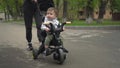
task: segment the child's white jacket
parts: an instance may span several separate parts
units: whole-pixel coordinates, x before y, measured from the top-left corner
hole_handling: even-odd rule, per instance
[[[60,24],[58,20],[56,19],[58,18],[56,18],[52,20],[48,20],[47,16],[46,18],[45,16],[44,22],[42,25],[41,26],[41,30],[46,30],[44,29],[49,28],[44,24],[46,22],[49,22],[53,24],[55,28],[58,28],[59,23]]]

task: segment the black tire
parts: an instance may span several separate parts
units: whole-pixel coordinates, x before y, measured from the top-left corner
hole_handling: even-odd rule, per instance
[[[54,60],[58,60],[59,58],[59,54],[55,52],[54,54],[53,52],[53,58]]]
[[[59,57],[58,62],[59,64],[63,64],[66,58],[66,54],[64,53],[63,49],[59,49],[58,51]]]

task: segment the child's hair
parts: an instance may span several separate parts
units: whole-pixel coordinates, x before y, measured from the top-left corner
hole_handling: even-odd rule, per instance
[[[50,9],[49,7],[47,11],[54,11],[56,15],[57,16],[58,16],[58,12],[56,8],[52,7],[50,7]]]

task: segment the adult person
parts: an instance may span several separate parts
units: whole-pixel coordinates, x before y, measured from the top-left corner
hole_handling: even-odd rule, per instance
[[[33,18],[35,18],[36,25],[37,31],[37,36],[40,43],[42,40],[41,33],[41,29],[42,19],[44,15],[44,14],[49,7],[54,7],[54,3],[53,0],[24,0],[23,8],[24,18],[25,23],[26,35],[26,39],[28,43],[28,49],[31,50],[33,49],[32,44],[32,26]]]

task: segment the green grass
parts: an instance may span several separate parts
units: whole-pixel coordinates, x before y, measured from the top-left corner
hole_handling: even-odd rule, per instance
[[[106,20],[102,22],[104,23],[98,23],[95,21],[94,21],[91,23],[87,23],[83,20],[74,20],[74,22],[73,20],[71,24],[67,24],[67,26],[100,26],[113,25],[120,25],[120,21],[114,21]]]
[[[120,21],[114,21],[108,20],[104,20],[103,23],[98,23],[95,21],[92,22],[94,23],[89,23],[89,24],[84,21],[86,20],[74,20],[74,22],[73,20],[71,24],[67,24],[67,26],[100,26],[113,25],[119,25],[120,27]],[[14,20],[10,21],[4,21],[8,23],[14,23],[12,22],[18,23],[22,23],[20,24],[24,23],[24,20],[15,20],[17,21]],[[35,22],[33,22],[33,25],[35,25]]]

